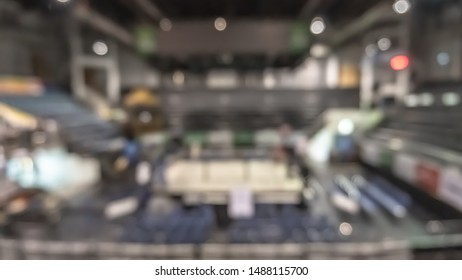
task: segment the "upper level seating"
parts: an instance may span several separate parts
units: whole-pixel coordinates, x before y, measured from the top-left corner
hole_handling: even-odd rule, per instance
[[[67,146],[72,150],[76,152],[93,154],[111,150],[111,146],[109,141],[117,138],[121,135],[118,126],[100,119],[88,109],[82,106],[63,94],[53,93],[46,93],[40,96],[0,96],[0,102],[1,102],[31,114],[41,119],[51,119],[56,121],[60,129],[60,133]]]
[[[433,145],[457,151],[462,151],[462,106],[458,104],[445,105],[442,101],[444,97],[444,94],[434,96],[433,104],[426,106],[412,106],[412,107],[401,105],[386,109],[386,119],[377,130],[373,132],[371,136],[378,139],[388,140],[394,138],[400,138]]]

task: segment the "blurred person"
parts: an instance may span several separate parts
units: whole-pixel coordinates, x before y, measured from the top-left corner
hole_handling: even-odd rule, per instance
[[[183,140],[181,132],[173,132],[172,135],[163,148],[160,154],[155,158],[153,163],[155,184],[163,190],[166,186],[165,174],[168,163],[171,159],[173,157],[178,154],[183,146]]]
[[[183,146],[183,140],[181,132],[173,132],[171,137],[166,143],[159,154],[153,157],[147,156],[147,153],[142,153],[140,162],[137,167],[137,173],[136,180],[139,187],[140,185],[140,190],[138,196],[138,207],[137,212],[142,212],[147,208],[156,191],[161,193],[165,190],[167,183],[165,177],[166,168],[170,159],[177,154],[178,154]]]
[[[310,174],[308,166],[306,162],[307,152],[307,143],[306,139],[302,134],[296,133],[288,123],[285,123],[280,126],[279,130],[279,134],[281,139],[281,146],[280,153],[282,152],[285,161],[287,165],[287,169],[288,177],[296,176],[296,172],[301,177],[303,181],[304,187],[307,187],[308,178]]]

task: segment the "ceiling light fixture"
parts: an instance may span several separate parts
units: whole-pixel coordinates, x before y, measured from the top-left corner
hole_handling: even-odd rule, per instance
[[[365,52],[367,56],[371,57],[375,56],[378,52],[378,49],[376,45],[375,44],[371,44],[369,45],[365,48]]]
[[[326,25],[324,19],[321,17],[315,17],[311,23],[310,29],[313,34],[318,35],[324,32],[326,28]]]
[[[226,19],[222,18],[223,17],[219,17],[215,19],[214,26],[217,31],[224,31],[227,27],[227,23]]]
[[[101,41],[98,41],[94,43],[92,47],[94,53],[100,56],[103,56],[107,54],[109,50],[108,45],[105,43]]]
[[[167,32],[171,30],[173,26],[172,27],[172,23],[170,19],[165,18],[160,21],[159,25],[162,31],[163,31]]]
[[[327,56],[329,53],[329,47],[323,44],[315,44],[311,47],[310,51],[310,55],[316,58],[319,58]]]
[[[393,5],[393,9],[396,13],[400,14],[404,14],[408,12],[410,10],[411,6],[411,4],[409,0],[397,0]]]
[[[172,77],[172,79],[175,85],[180,86],[184,84],[185,80],[185,76],[183,72],[181,71],[175,71]]]
[[[392,44],[390,39],[386,37],[384,37],[379,40],[377,44],[379,49],[382,51],[386,51],[390,49]]]

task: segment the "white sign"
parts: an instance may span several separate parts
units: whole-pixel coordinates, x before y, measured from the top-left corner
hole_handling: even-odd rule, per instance
[[[254,216],[255,207],[254,206],[254,200],[252,191],[248,188],[244,187],[237,187],[232,189],[230,193],[230,197],[228,207],[228,214],[230,218],[240,219],[251,218]]]
[[[131,214],[137,209],[138,205],[138,200],[134,197],[128,197],[126,198],[117,200],[112,202],[108,204],[104,210],[105,217],[109,219],[115,219],[126,216]]]
[[[449,167],[444,170],[441,177],[440,181],[440,185],[438,189],[438,197],[449,204],[450,204],[462,211],[462,176],[461,172],[458,168],[454,167]]]
[[[393,168],[393,172],[396,176],[409,183],[415,183],[417,178],[417,173],[416,172],[417,170],[418,160],[414,157],[408,154],[397,154],[394,158],[394,162],[392,168]]]
[[[382,149],[380,146],[374,143],[368,142],[366,142],[362,145],[361,156],[365,162],[373,166],[377,166],[379,164],[380,160],[380,156]]]
[[[136,171],[136,182],[140,185],[144,185],[148,183],[151,179],[151,165],[148,163],[150,162],[142,162],[138,164]]]

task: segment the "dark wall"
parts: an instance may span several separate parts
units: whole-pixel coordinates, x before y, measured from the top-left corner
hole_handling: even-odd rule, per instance
[[[262,118],[272,118],[272,120],[267,122],[266,126],[272,126],[277,125],[277,122],[287,121],[284,116],[287,115],[289,119],[293,119],[293,125],[300,128],[307,127],[325,110],[329,108],[359,108],[359,89],[352,89],[350,90],[337,90],[301,91],[289,90],[285,91],[279,90],[246,90],[190,91],[186,92],[182,91],[166,91],[157,93],[162,103],[163,110],[171,122],[179,123],[184,125],[189,129],[186,124],[191,122],[191,118],[195,118],[199,115],[204,115],[209,114],[209,120],[211,128],[216,128],[218,120],[212,118],[219,116],[230,119],[236,118],[247,115],[257,115]],[[245,122],[245,119],[240,121]]]
[[[172,30],[167,32],[159,31],[159,37],[158,54],[177,56],[200,54],[246,53],[272,54],[283,53],[289,52],[291,29],[291,21],[268,21],[264,22],[246,21],[228,21],[227,28],[223,31],[217,31],[214,27],[213,19],[209,21],[198,21],[174,22]]]

